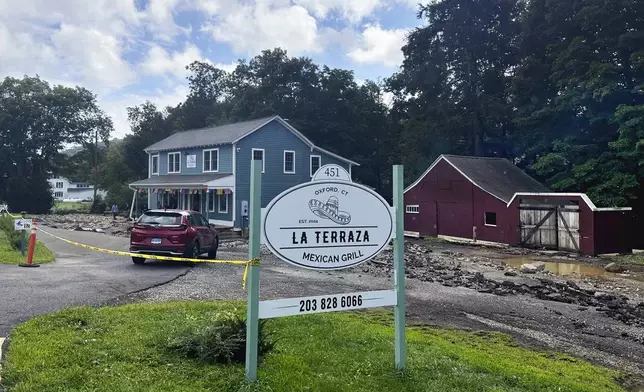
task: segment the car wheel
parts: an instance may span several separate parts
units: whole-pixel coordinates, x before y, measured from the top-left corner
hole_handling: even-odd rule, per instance
[[[145,258],[139,257],[132,257],[132,259],[133,263],[139,265],[144,264],[145,260]]]
[[[218,238],[215,238],[213,245],[208,254],[208,258],[213,260],[216,259],[218,247]]]
[[[199,244],[198,241],[195,241],[192,246],[186,253],[186,257],[189,258],[198,258],[201,253],[200,252]]]

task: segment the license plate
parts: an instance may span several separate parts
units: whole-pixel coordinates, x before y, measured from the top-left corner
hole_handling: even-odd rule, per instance
[[[154,244],[161,244],[162,240],[159,238],[152,238],[151,243]]]

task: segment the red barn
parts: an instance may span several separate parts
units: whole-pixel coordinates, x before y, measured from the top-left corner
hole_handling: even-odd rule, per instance
[[[629,231],[632,226],[631,208],[597,208],[584,193],[554,193],[506,159],[441,155],[416,181],[404,190],[405,218],[404,225],[406,234],[416,236],[442,236],[506,244],[567,250],[594,255],[600,253],[628,253],[632,251]]]

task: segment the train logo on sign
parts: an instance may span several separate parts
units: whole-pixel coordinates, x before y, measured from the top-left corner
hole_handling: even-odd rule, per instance
[[[283,192],[270,202],[263,215],[262,230],[262,240],[271,252],[286,262],[305,268],[326,270],[352,267],[371,259],[387,246],[393,234],[393,218],[392,209],[386,201],[374,191],[362,185],[351,182],[348,172],[338,165],[325,165],[316,172],[311,182],[298,185]]]

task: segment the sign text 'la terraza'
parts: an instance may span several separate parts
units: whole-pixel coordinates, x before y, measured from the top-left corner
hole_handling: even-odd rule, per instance
[[[370,259],[382,251],[391,239],[393,231],[393,221],[391,208],[381,196],[369,188],[352,182],[347,171],[338,165],[325,165],[316,172],[311,182],[295,186],[283,192],[270,202],[264,210],[262,228],[263,242],[272,252],[286,262],[302,267],[314,269],[339,269],[355,266]]]

